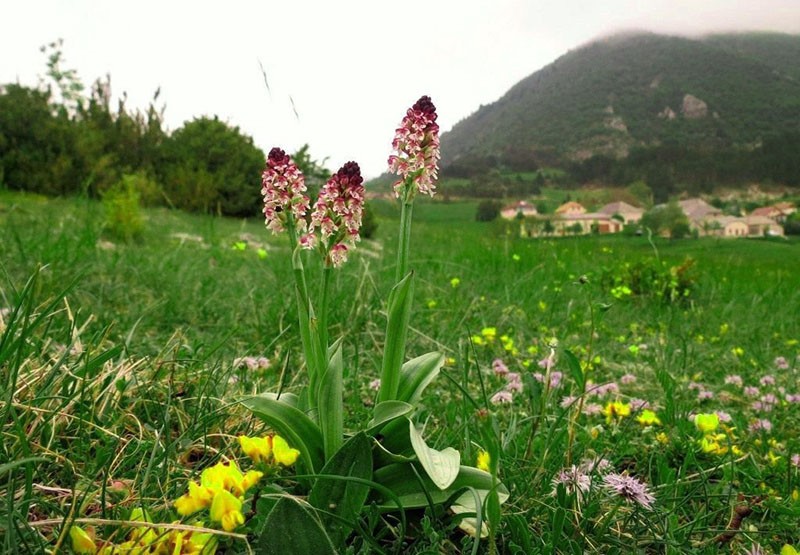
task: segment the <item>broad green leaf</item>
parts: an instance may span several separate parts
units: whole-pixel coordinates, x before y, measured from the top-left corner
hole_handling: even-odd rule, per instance
[[[422,485],[414,470],[411,463],[397,463],[374,470],[374,480],[378,483],[394,492],[406,509],[428,507],[427,495],[420,487],[424,486],[433,503],[443,503],[449,499],[458,492],[467,488],[473,488],[478,492],[481,503],[485,500],[487,494],[494,486],[492,475],[476,468],[462,465],[456,478],[446,490],[439,490],[424,472],[420,473]],[[475,502],[473,494],[468,491],[456,498],[455,504],[475,511]],[[509,493],[502,483],[497,483],[498,495],[501,503],[508,499]],[[378,499],[378,506],[383,510],[395,510],[396,506],[393,502],[383,499]]]
[[[294,497],[284,496],[278,501],[270,512],[258,537],[256,544],[256,553],[263,555],[285,555],[291,553],[321,555],[335,555],[337,551],[317,516],[314,508]]]
[[[576,384],[578,394],[584,394],[586,380],[585,375],[578,359],[571,351],[565,349],[564,355],[571,375]]]
[[[329,533],[334,545],[341,548],[353,527],[347,524],[357,520],[371,488],[366,483],[346,480],[349,478],[357,478],[363,480],[372,480],[372,464],[371,443],[365,432],[360,432],[348,440],[323,467],[309,494],[308,500],[310,504],[318,509],[323,526]],[[340,477],[344,479],[327,478],[327,476]]]
[[[413,405],[418,402],[425,388],[435,379],[444,363],[445,359],[443,354],[436,352],[431,352],[408,361],[401,368],[400,375],[397,399],[407,402]]]
[[[386,335],[381,376],[381,387],[379,393],[379,401],[384,401],[397,399],[401,368],[405,354],[406,341],[413,297],[413,275],[412,271],[394,286],[389,296],[388,305]]]
[[[324,452],[321,432],[315,423],[300,410],[288,403],[276,398],[271,392],[244,399],[241,403],[275,430],[289,442],[290,446],[300,450],[301,457],[309,472],[313,473],[323,465],[324,459]]]
[[[373,410],[373,417],[368,424],[366,433],[370,434],[395,419],[410,414],[415,408],[408,403],[401,401],[391,400],[378,403]]]
[[[409,419],[409,435],[411,443],[421,465],[435,485],[441,490],[448,488],[456,478],[459,472],[460,454],[457,450],[448,447],[441,451],[429,447],[414,424]]]
[[[327,368],[320,381],[317,399],[318,413],[322,416],[318,419],[322,435],[325,456],[325,460],[329,460],[341,447],[343,439],[343,363],[341,346],[330,357]]]

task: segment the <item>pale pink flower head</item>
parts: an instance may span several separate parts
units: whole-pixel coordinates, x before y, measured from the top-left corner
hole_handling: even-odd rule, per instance
[[[632,501],[637,503],[645,509],[651,509],[656,498],[648,491],[647,485],[636,478],[625,474],[610,473],[602,477],[606,487],[618,496],[628,501]]]
[[[337,267],[347,259],[348,245],[352,247],[360,238],[359,231],[361,227],[365,192],[359,165],[351,161],[343,165],[327,182],[321,190],[311,216],[310,233],[315,233],[318,228],[321,235],[321,247],[326,258],[326,263]]]
[[[742,387],[743,383],[741,376],[737,375],[729,375],[725,377],[724,383],[729,385],[733,385],[738,387]]]
[[[754,433],[759,431],[770,432],[772,429],[772,424],[770,420],[766,419],[759,419],[749,424],[749,431]]]
[[[764,375],[764,376],[760,378],[759,382],[762,386],[773,385],[774,385],[776,380],[775,380],[774,376],[770,375]]]
[[[498,358],[493,361],[492,366],[495,375],[500,377],[501,376],[506,376],[509,372],[508,368],[502,359]]]
[[[416,192],[433,196],[435,192],[435,182],[438,176],[438,162],[440,158],[439,145],[439,127],[436,121],[437,117],[436,109],[429,96],[422,96],[407,112],[395,134],[392,144],[393,154],[388,158],[389,171],[402,177],[393,185],[397,197],[405,196],[404,201],[410,201]]]
[[[789,368],[789,364],[786,358],[782,356],[779,356],[774,359],[773,363],[776,368],[782,370],[786,370]]]
[[[631,384],[636,382],[637,378],[635,375],[629,373],[624,375],[620,378],[620,383],[621,383],[625,385]]]
[[[309,199],[305,194],[306,188],[303,174],[287,154],[281,149],[276,147],[270,150],[266,163],[266,167],[262,174],[262,193],[264,204],[263,212],[266,226],[275,233],[283,231],[289,219],[288,215],[292,214],[295,228],[303,232],[306,226],[305,216],[309,208]]]
[[[496,393],[491,397],[490,401],[494,404],[504,404],[511,403],[513,399],[513,393],[507,390],[501,390]]]
[[[585,470],[574,465],[570,467],[561,469],[552,480],[553,492],[555,496],[559,484],[563,485],[568,495],[575,494],[579,501],[582,501],[584,496],[589,492],[591,485],[591,478]]]

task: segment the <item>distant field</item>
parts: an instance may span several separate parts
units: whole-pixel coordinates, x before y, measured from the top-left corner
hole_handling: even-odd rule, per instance
[[[681,546],[693,544],[698,552],[716,552],[711,539],[726,527],[736,495],[762,496],[749,520],[757,529],[737,531],[733,545],[744,547],[756,541],[777,551],[784,543],[797,541],[800,477],[790,458],[800,451],[798,406],[785,395],[800,394],[800,241],[788,240],[655,239],[615,236],[522,240],[514,222],[475,223],[475,202],[419,203],[414,207],[411,263],[418,278],[408,356],[440,349],[448,358],[447,375],[425,400],[420,416],[432,445],[455,445],[473,463],[477,439],[463,396],[467,391],[497,414],[504,451],[500,476],[512,492],[499,540],[502,552],[539,552],[543,545],[576,545],[605,552],[634,545],[639,552],[683,552]],[[70,508],[31,483],[97,493],[110,474],[134,483],[134,497],[103,510],[106,518],[120,518],[142,498],[155,505],[158,517],[170,522],[168,500],[179,496],[192,472],[184,456],[205,441],[221,452],[230,449],[236,434],[254,426],[227,404],[243,393],[277,389],[281,373],[289,390],[300,377],[300,355],[286,238],[270,236],[259,219],[237,220],[191,215],[162,209],[147,211],[145,234],[138,243],[121,244],[104,235],[102,205],[85,199],[51,200],[5,192],[0,193],[0,303],[6,322],[19,302],[46,317],[19,342],[0,342],[0,412],[10,415],[8,400],[15,394],[14,417],[4,423],[0,464],[40,454],[49,460],[27,475],[0,485],[0,498],[18,492],[34,512],[0,508],[0,534],[38,548],[53,541],[53,536],[25,524],[36,518],[63,518]],[[657,500],[655,519],[622,510],[614,524],[603,517],[599,492],[581,514],[571,512],[565,529],[552,527],[552,479],[565,463],[565,413],[560,404],[571,388],[561,357],[557,368],[565,373],[563,388],[540,402],[532,376],[553,338],[579,357],[591,382],[619,384],[618,400],[646,399],[663,423],[648,430],[630,419],[614,423],[595,413],[581,416],[575,441],[578,457],[602,456],[651,484]],[[350,425],[366,417],[383,343],[385,298],[392,285],[398,211],[389,201],[373,204],[380,223],[375,239],[365,241],[335,278],[330,337],[344,336]],[[703,454],[689,414],[716,410],[731,414],[731,439],[747,456]],[[504,384],[490,370],[497,358],[525,377],[526,390],[505,406],[487,402]],[[33,410],[61,397],[76,399],[52,411],[82,416],[61,421],[58,429],[43,426]],[[724,382],[729,374],[781,398],[766,413],[742,389]],[[253,373],[232,366],[235,357],[266,356],[273,367]],[[547,415],[529,448],[528,431],[539,409]],[[752,431],[761,419],[771,420],[771,432]],[[439,545],[430,536],[418,550]],[[29,291],[24,284],[40,270]],[[124,455],[114,458],[121,441]],[[11,386],[28,384],[13,394]]]

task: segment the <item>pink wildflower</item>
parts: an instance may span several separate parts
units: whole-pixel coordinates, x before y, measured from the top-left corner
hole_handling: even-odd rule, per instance
[[[760,377],[759,383],[763,386],[769,385],[773,385],[775,384],[775,380],[774,376],[770,375],[766,375],[761,378]]]
[[[655,498],[648,490],[647,485],[634,477],[623,474],[611,473],[604,476],[603,480],[606,486],[618,496],[628,501],[633,501],[647,509],[651,509]]]
[[[560,470],[556,476],[552,479],[553,491],[554,496],[557,492],[557,489],[560,484],[564,486],[566,491],[569,495],[575,494],[580,502],[583,496],[589,492],[591,484],[591,477],[582,469],[573,465],[571,467]]]
[[[560,407],[563,408],[567,408],[577,401],[577,397],[573,396],[566,396],[561,399],[560,403]]]
[[[509,373],[509,369],[501,359],[498,358],[493,361],[492,366],[495,376],[504,376]]]
[[[632,398],[629,400],[629,404],[632,410],[636,411],[640,410],[651,409],[651,405],[649,401],[642,399],[636,398]]]
[[[772,428],[772,422],[766,419],[758,419],[750,424],[749,429],[750,432],[757,432],[759,431],[770,432]]]
[[[381,380],[380,378],[376,378],[371,381],[369,385],[370,389],[376,391],[380,389],[381,385]]]
[[[323,251],[326,257],[326,263],[337,267],[347,259],[348,245],[353,246],[360,238],[359,232],[362,221],[364,198],[364,187],[359,165],[351,161],[343,165],[327,182],[321,190],[311,216],[310,233],[320,230]]]
[[[505,390],[501,390],[494,394],[489,400],[494,404],[502,404],[511,403],[513,399],[513,394],[509,391]]]
[[[636,382],[637,378],[635,375],[629,373],[624,375],[620,378],[620,383],[627,385]]]
[[[523,389],[523,384],[517,373],[516,375],[516,379],[509,379],[507,382],[505,387],[506,391],[517,392],[521,392]],[[513,372],[508,375],[514,374]]]
[[[729,375],[724,378],[724,383],[728,385],[733,385],[737,387],[742,387],[743,383],[741,376],[737,375]]]
[[[800,454],[795,453],[791,456],[790,460],[792,465],[796,467],[800,468]]]
[[[582,413],[588,416],[596,415],[602,413],[603,408],[600,404],[594,403],[586,403],[583,407]]]
[[[262,187],[261,192],[264,202],[263,212],[266,226],[275,233],[283,231],[288,220],[288,214],[292,215],[296,226],[301,232],[305,230],[306,224],[304,218],[309,207],[309,198],[303,194],[306,190],[303,175],[288,155],[281,148],[273,148],[269,153],[266,163],[266,167],[262,175]]]
[[[714,412],[718,417],[720,422],[725,423],[729,423],[733,420],[730,414],[724,411],[718,410],[714,411]]]
[[[781,370],[785,370],[789,368],[789,364],[786,358],[782,356],[779,356],[774,359],[773,363],[776,368]]]
[[[746,386],[743,391],[745,395],[753,397],[759,395],[760,392],[758,388],[753,386]]]
[[[433,196],[435,192],[435,181],[438,177],[439,145],[439,127],[436,121],[437,117],[436,109],[429,96],[422,96],[407,112],[395,134],[392,144],[395,154],[390,155],[388,162],[390,172],[397,174],[402,178],[394,184],[395,194],[399,197],[404,194],[408,196],[404,200],[409,201],[417,191]]]
[[[713,392],[706,390],[700,390],[698,393],[697,399],[700,401],[705,400],[712,399],[714,396]]]

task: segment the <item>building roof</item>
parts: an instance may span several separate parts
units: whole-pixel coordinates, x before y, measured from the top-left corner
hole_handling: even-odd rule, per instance
[[[708,216],[718,215],[722,213],[722,211],[699,198],[694,198],[690,199],[682,200],[677,203],[689,219],[699,219]]]
[[[618,201],[607,204],[598,210],[600,212],[609,215],[631,213],[631,212],[638,213],[644,213],[643,209],[629,204],[623,201]]]
[[[782,212],[775,206],[764,206],[766,207],[755,208],[750,214],[750,216],[755,216],[768,217],[775,214],[779,214]]]
[[[587,210],[579,203],[574,201],[570,201],[563,204],[556,209],[555,214],[562,214],[568,212],[578,212],[583,213]]]

